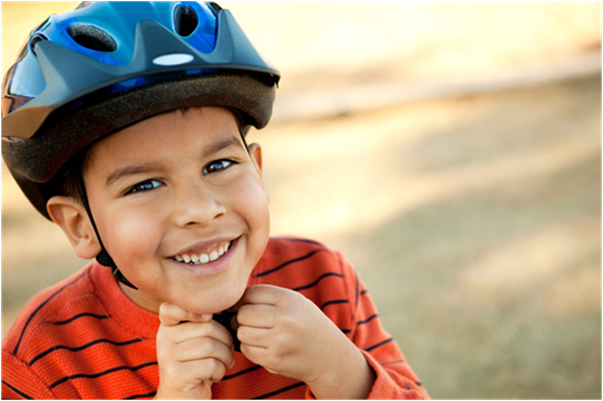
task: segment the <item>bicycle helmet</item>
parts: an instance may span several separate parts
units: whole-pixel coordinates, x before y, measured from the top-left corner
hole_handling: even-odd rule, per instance
[[[5,76],[2,92],[2,156],[9,170],[28,199],[41,214],[50,219],[46,207],[47,200],[64,192],[60,170],[80,152],[99,139],[142,120],[171,110],[199,106],[218,106],[232,109],[246,127],[263,128],[270,119],[280,72],[259,55],[229,11],[212,2],[175,1],[169,2],[83,2],[72,12],[51,16],[31,32],[16,61]],[[78,189],[95,228],[81,179]],[[101,264],[114,267],[108,254],[97,257]]]

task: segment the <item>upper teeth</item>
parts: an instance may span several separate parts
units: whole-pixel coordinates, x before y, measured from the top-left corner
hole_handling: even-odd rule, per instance
[[[179,262],[195,264],[195,265],[208,263],[208,262],[217,260],[220,257],[227,252],[230,246],[230,242],[226,242],[219,245],[218,249],[212,251],[208,253],[194,254],[185,254],[177,255],[173,258]]]

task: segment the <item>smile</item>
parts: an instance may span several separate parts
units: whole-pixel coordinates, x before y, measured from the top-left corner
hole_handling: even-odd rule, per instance
[[[221,243],[217,244],[206,250],[202,253],[187,253],[176,255],[172,258],[175,260],[182,263],[192,264],[196,265],[205,264],[217,260],[223,256],[229,249],[231,245],[232,241],[226,241]]]

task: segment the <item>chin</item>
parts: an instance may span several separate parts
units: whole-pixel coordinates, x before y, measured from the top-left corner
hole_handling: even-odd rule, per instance
[[[185,305],[181,305],[181,307],[192,312],[200,314],[213,314],[221,312],[230,308],[236,304],[242,296],[246,288],[244,285],[241,289],[237,289],[231,288],[227,291],[221,290],[211,291],[207,294],[197,297],[195,297],[193,302],[189,302]],[[174,303],[178,304],[178,300]]]

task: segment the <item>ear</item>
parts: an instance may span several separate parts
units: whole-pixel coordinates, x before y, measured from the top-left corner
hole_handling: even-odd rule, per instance
[[[258,143],[253,143],[248,146],[250,156],[253,163],[259,176],[263,186],[262,169],[262,152],[261,147]],[[270,196],[266,193],[267,198],[270,203]]]
[[[84,259],[91,259],[97,256],[101,252],[101,248],[97,239],[96,235],[84,208],[78,201],[70,197],[62,196],[54,196],[47,203],[47,209],[49,214],[52,219],[64,232],[78,256]]]
[[[255,165],[257,169],[259,174],[261,175],[262,167],[262,152],[260,144],[255,143],[250,144],[248,147],[251,158]]]

